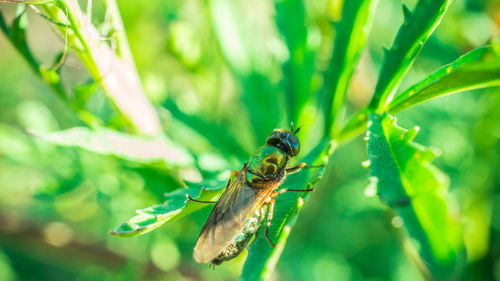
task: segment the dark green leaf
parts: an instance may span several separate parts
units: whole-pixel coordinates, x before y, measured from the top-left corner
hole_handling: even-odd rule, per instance
[[[214,148],[220,151],[225,155],[231,155],[241,159],[246,159],[249,153],[242,148],[242,145],[238,143],[237,139],[228,135],[228,130],[220,124],[217,124],[213,122],[207,122],[203,117],[189,115],[181,111],[177,105],[171,100],[169,99],[164,102],[163,106],[168,109],[174,118],[203,136]]]
[[[28,26],[28,19],[25,10],[27,5],[20,4],[17,10],[17,14],[11,25],[8,33],[9,39],[16,49],[21,53],[32,68],[36,71],[38,71],[39,65],[38,63],[32,54],[27,42],[26,34],[26,30]],[[1,29],[5,31],[5,27]]]
[[[395,118],[389,115],[383,116],[372,113],[369,117],[369,123],[367,135],[367,148],[370,165],[370,174],[373,178],[371,183],[376,184],[377,192],[382,202],[391,207],[396,214],[401,218],[414,246],[428,271],[438,280],[449,280],[456,277],[465,261],[465,249],[462,236],[461,226],[457,219],[457,215],[453,213],[448,203],[450,199],[447,195],[448,185],[448,177],[430,163],[436,156],[436,152],[412,141],[418,132],[418,127],[408,131],[397,126]]]
[[[9,32],[9,28],[7,23],[5,19],[1,10],[0,11],[0,28],[5,35],[6,33],[6,36]]]
[[[285,40],[290,56],[288,60],[282,65],[284,90],[287,106],[287,113],[289,119],[297,124],[299,120],[299,115],[311,95],[311,79],[315,70],[314,57],[314,53],[308,46],[308,30],[306,24],[306,17],[304,3],[300,0],[275,0],[276,14],[276,22],[279,30]]]
[[[323,96],[324,96],[325,131],[325,135],[330,135],[335,118],[341,108],[347,89],[350,79],[356,66],[361,53],[365,46],[367,37],[372,25],[372,20],[378,0],[352,0],[350,1],[344,1],[341,20],[333,25],[336,30],[333,54],[330,61],[329,66],[324,76]]]

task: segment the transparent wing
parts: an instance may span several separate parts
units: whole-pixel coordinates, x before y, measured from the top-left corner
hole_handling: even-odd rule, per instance
[[[246,166],[241,171],[237,172],[236,176],[230,179],[226,189],[216,204],[205,224],[201,232],[194,250],[194,257],[197,262],[202,263],[210,262],[222,251],[228,241],[230,241],[240,230],[252,215],[256,209],[268,195],[269,192],[272,192],[272,188],[264,190],[256,191],[246,184]]]

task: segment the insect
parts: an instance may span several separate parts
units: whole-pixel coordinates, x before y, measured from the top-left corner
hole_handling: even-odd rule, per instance
[[[265,231],[265,235],[271,246],[275,247],[268,234],[272,219],[276,195],[289,191],[301,192],[310,191],[314,189],[286,189],[277,190],[288,174],[295,173],[304,168],[316,167],[318,166],[308,166],[303,162],[293,167],[287,167],[290,158],[296,156],[300,149],[300,144],[296,135],[300,127],[294,131],[292,122],[290,131],[282,129],[275,129],[268,137],[265,145],[258,149],[243,166],[240,171],[232,171],[224,192],[217,202],[195,200],[188,196],[189,200],[201,203],[215,203],[215,206],[202,229],[193,252],[194,259],[200,263],[210,263],[215,266],[238,256],[246,247],[261,225],[267,210],[267,223]]]

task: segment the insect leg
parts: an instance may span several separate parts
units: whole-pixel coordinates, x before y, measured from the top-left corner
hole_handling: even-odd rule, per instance
[[[186,194],[187,199],[190,201],[191,201],[199,203],[205,203],[210,204],[218,202],[216,201],[207,201],[197,200],[190,197],[189,194]]]
[[[269,243],[272,247],[275,247],[275,245],[272,241],[268,234],[271,223],[273,216],[274,207],[275,201],[274,199],[271,199],[269,203],[269,208],[267,216],[267,222],[265,231],[265,235]]]
[[[314,191],[314,188],[302,189],[294,189],[284,188],[280,190],[271,194],[271,198],[276,197],[276,196],[284,193],[288,191],[299,192],[309,192]],[[313,185],[309,184],[308,187],[312,186]]]
[[[324,165],[308,165],[304,162],[303,162],[298,165],[294,167],[288,168],[286,169],[286,173],[289,174],[297,173],[298,172],[303,169],[314,168],[320,168],[326,166]]]
[[[230,176],[225,188],[226,190],[228,187],[234,179],[238,176],[239,172],[240,171],[233,171]],[[196,202],[199,203],[205,203],[210,204],[218,202],[216,201],[209,201],[197,200],[190,197],[189,194],[186,194],[187,199],[190,201]],[[244,167],[246,167],[247,163],[246,164],[245,162]],[[203,186],[202,189],[203,190],[204,190]]]

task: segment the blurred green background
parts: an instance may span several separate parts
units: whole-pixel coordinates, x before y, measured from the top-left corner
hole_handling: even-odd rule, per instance
[[[135,210],[163,202],[165,193],[182,185],[180,178],[198,179],[202,176],[190,169],[180,170],[180,177],[168,169],[145,165],[71,148],[56,147],[28,134],[27,129],[49,132],[83,125],[76,115],[34,73],[2,34],[0,38],[0,281],[30,280],[235,280],[239,275],[244,259],[243,255],[212,270],[193,261],[192,250],[202,226],[209,213],[207,208],[146,235],[130,238],[109,236],[109,231],[132,216]],[[289,127],[284,118],[281,64],[290,57],[276,26],[273,1],[234,1],[230,12],[213,1],[143,1],[119,0],[118,4],[142,82],[151,101],[158,107],[165,131],[170,138],[186,145],[206,171],[224,168],[238,169],[243,161],[265,140],[265,136],[276,126]],[[272,280],[409,280],[425,280],[399,240],[401,227],[378,198],[364,196],[369,171],[359,165],[366,157],[365,144],[360,136],[334,153],[327,173],[305,206],[274,274]],[[442,155],[435,163],[450,176],[452,195],[461,214],[469,260],[460,280],[500,280],[500,89],[493,88],[441,98],[398,114],[400,124],[407,128],[418,125],[422,128],[416,142],[440,148]],[[460,55],[485,43],[500,32],[500,0],[456,0],[446,15],[442,23],[431,37],[400,88],[404,89]],[[365,105],[373,91],[383,55],[382,46],[390,46],[403,18],[400,1],[381,0],[378,5],[371,34],[348,92],[349,113]],[[325,69],[331,52],[333,32],[329,22],[338,19],[341,2],[333,0],[311,0],[304,2],[308,32],[307,46],[316,52],[314,62],[318,69]],[[42,64],[50,64],[65,42],[43,18],[29,10],[28,42]],[[87,109],[109,124],[120,124],[120,117],[99,89],[87,102]],[[240,113],[253,107],[246,92],[260,92],[270,110],[256,115],[270,121],[254,135],[252,119]],[[77,57],[69,55],[62,70],[68,87],[91,79]],[[181,121],[190,119],[201,126],[212,126],[219,137],[217,144],[209,143]],[[16,8],[14,4],[0,3],[0,10],[11,19]],[[314,116],[310,116],[310,123],[303,124],[309,138],[314,139]],[[104,17],[102,5],[95,1],[93,10],[96,21]],[[311,79],[312,88],[320,88],[321,76],[316,72]],[[257,70],[241,79],[232,73],[249,73],[249,69]],[[223,29],[227,37],[217,38],[216,29]],[[232,32],[240,32],[241,37],[231,37]],[[304,151],[308,151],[308,141],[304,140]],[[412,6],[416,1],[402,1]],[[232,19],[238,26],[229,25]],[[104,34],[107,26],[100,26]]]

